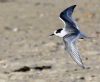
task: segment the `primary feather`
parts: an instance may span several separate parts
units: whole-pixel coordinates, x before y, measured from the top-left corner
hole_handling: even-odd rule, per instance
[[[80,56],[80,54],[76,46],[76,42],[79,37],[79,34],[75,34],[74,32],[73,36],[71,33],[71,35],[67,35],[62,39],[64,39],[65,47],[66,51],[67,50],[74,61],[83,68],[84,68],[84,66],[82,60]]]
[[[75,21],[73,20],[72,16],[74,9],[76,6],[77,5],[74,5],[66,9],[62,12],[60,14],[60,19],[64,22],[66,30],[70,29],[71,30],[75,30],[73,31],[78,30],[78,28]]]

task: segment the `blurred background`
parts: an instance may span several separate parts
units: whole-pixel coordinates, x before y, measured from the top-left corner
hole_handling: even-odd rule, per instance
[[[0,82],[100,82],[100,29],[100,0],[0,0]],[[64,47],[62,39],[54,36],[55,37],[49,37],[50,34],[55,30],[64,26],[61,20],[59,20],[59,16],[60,12],[61,12],[68,7],[76,4],[77,6],[73,14],[73,16],[78,23],[79,26],[81,30],[82,31],[88,35],[86,36],[95,37],[90,40],[81,40],[76,44],[79,48],[82,58],[83,61],[87,68],[83,69],[76,64],[71,58],[68,53],[64,50]]]

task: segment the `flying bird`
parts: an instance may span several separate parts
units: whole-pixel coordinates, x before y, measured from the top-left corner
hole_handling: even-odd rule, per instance
[[[73,12],[76,6],[77,5],[75,5],[68,7],[68,8],[61,12],[59,18],[63,21],[64,25],[64,28],[56,29],[58,30],[54,31],[54,33],[49,36],[51,36],[55,35],[63,38],[63,39],[65,46],[65,50],[69,53],[72,58],[77,64],[83,68],[85,68],[85,67],[80,56],[80,54],[76,45],[76,41],[79,39],[89,38],[84,34],[84,33],[80,31],[78,26],[76,22],[72,17]]]

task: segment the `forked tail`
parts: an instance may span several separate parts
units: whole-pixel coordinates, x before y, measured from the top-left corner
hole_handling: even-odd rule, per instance
[[[89,37],[85,34],[81,32],[80,37],[80,39],[90,39],[90,40],[94,38],[95,37]]]

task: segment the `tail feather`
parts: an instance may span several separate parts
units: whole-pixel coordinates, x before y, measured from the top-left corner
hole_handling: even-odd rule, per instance
[[[81,33],[79,38],[81,39],[90,40],[91,41],[97,37],[89,37],[86,35],[82,33]]]
[[[91,37],[89,37],[83,33],[80,34],[80,39],[89,39]]]

